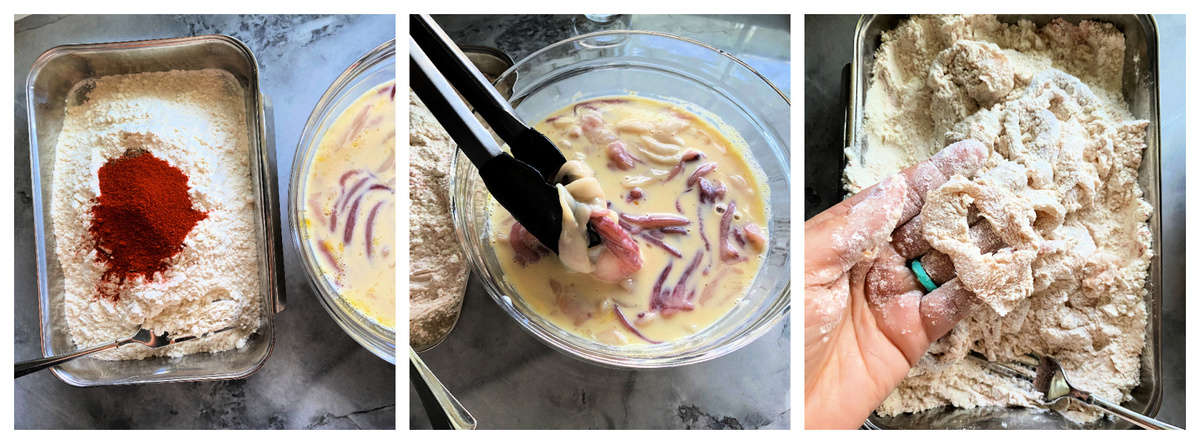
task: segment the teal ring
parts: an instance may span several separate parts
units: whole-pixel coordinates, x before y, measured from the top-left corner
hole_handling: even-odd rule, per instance
[[[929,276],[923,267],[919,259],[915,259],[910,263],[910,267],[916,276],[921,285],[924,287],[927,293],[932,291],[938,288]]]

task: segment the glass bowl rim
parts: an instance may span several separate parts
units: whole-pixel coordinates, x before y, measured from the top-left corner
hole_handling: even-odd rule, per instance
[[[558,41],[537,50],[517,61],[496,77],[497,81],[492,84],[498,84],[499,80],[515,74],[517,69],[536,57],[565,44],[581,42],[581,45],[588,46],[584,41],[598,37],[611,36],[636,35],[659,37],[676,40],[698,46],[720,55],[739,65],[753,74],[768,86],[783,99],[790,109],[791,103],[789,96],[781,90],[764,75],[742,60],[727,51],[720,49],[698,40],[663,32],[643,30],[610,30],[583,34]]]

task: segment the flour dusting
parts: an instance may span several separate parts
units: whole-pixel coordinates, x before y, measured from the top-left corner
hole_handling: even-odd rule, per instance
[[[242,347],[259,325],[261,299],[248,136],[242,89],[229,74],[214,69],[109,76],[82,81],[70,95],[86,97],[80,104],[69,101],[55,150],[52,199],[52,216],[56,256],[62,268],[66,319],[74,343],[81,348],[131,336],[140,327],[176,335],[199,335],[232,325],[235,329],[205,338],[154,350],[132,345],[95,355],[102,359],[141,359],[152,356],[178,356],[200,352],[215,352]],[[193,209],[208,213],[186,236],[182,250],[171,259],[168,269],[148,281],[139,277],[123,283],[115,300],[99,297],[97,286],[107,266],[96,254],[96,241],[89,231],[93,207],[100,191],[97,171],[107,162],[132,150],[149,152],[187,175]]]
[[[887,416],[939,407],[1036,406],[1037,395],[1030,384],[991,373],[964,357],[973,350],[995,361],[1021,360],[1028,352],[1057,357],[1075,385],[1114,402],[1128,401],[1130,390],[1138,384],[1147,314],[1145,282],[1152,253],[1147,221],[1152,211],[1136,181],[1149,122],[1132,117],[1120,93],[1125,45],[1122,33],[1110,24],[1085,21],[1076,25],[1058,19],[1040,28],[1027,21],[1005,25],[992,16],[920,16],[883,35],[867,96],[865,138],[847,149],[846,187],[852,193],[929,156],[948,144],[967,139],[980,140],[992,150],[986,165],[976,177],[956,176],[929,194],[922,212],[924,240],[954,263],[960,282],[982,300],[984,306],[934,345],[876,412]],[[1067,417],[1083,423],[1100,418],[1099,412],[1075,403],[1057,405]],[[993,253],[981,252],[974,241],[981,230],[1001,238],[1004,246]],[[977,219],[986,229],[967,227]]]

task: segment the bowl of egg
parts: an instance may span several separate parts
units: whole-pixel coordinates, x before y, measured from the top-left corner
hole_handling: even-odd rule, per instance
[[[557,351],[600,365],[631,368],[671,367],[706,361],[730,353],[755,340],[787,315],[790,302],[789,98],[753,68],[725,52],[693,40],[647,31],[608,31],[574,37],[538,50],[500,75],[494,83],[510,102],[517,116],[546,135],[566,157],[570,171],[561,182],[560,195],[579,231],[591,226],[601,240],[558,257],[536,241],[487,194],[475,169],[460,151],[452,167],[451,204],[457,234],[478,278],[494,301],[525,330]],[[567,250],[566,236],[558,251]]]
[[[348,67],[322,95],[306,123],[293,161],[289,191],[289,212],[293,238],[305,271],[323,306],[337,324],[362,346],[389,362],[395,363],[395,213],[396,209],[395,132],[395,40],[381,44]]]

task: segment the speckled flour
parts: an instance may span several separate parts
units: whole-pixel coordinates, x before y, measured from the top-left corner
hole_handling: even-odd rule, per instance
[[[168,332],[174,335],[198,335],[232,325],[237,329],[156,350],[130,345],[94,356],[104,359],[140,359],[155,355],[178,356],[200,352],[216,352],[241,347],[258,327],[261,306],[248,135],[242,89],[229,74],[215,70],[158,72],[104,77],[82,83],[86,98],[83,104],[68,104],[55,151],[52,199],[52,217],[56,255],[64,276],[64,298],[66,318],[74,343],[81,348],[131,336],[140,325],[157,333]],[[124,283],[115,302],[98,296],[97,285],[107,265],[97,258],[96,243],[88,229],[99,190],[98,171],[106,162],[132,149],[145,150],[187,174],[193,208],[208,213],[187,235],[182,251],[172,258],[168,269],[148,282],[139,277]]]
[[[467,263],[456,238],[450,208],[450,165],[458,147],[429,111],[410,89],[410,169],[409,190],[411,203],[410,218],[410,343],[417,350],[432,345],[449,332],[457,318],[469,272]]]
[[[974,350],[995,361],[1015,360],[1030,352],[1056,357],[1077,385],[1111,401],[1123,402],[1138,383],[1146,322],[1145,282],[1152,253],[1148,220],[1151,210],[1136,181],[1148,122],[1133,118],[1120,96],[1125,44],[1122,34],[1109,24],[1086,22],[1075,25],[1057,19],[1039,30],[1032,23],[1002,24],[992,16],[936,16],[914,18],[884,35],[867,95],[865,156],[848,147],[847,190],[855,192],[960,140],[976,138],[992,150],[984,169],[974,178],[956,176],[929,195],[922,213],[926,241],[953,260],[961,283],[979,296],[982,308],[937,342],[876,412],[890,416],[948,405],[966,408],[982,406],[1034,406],[1037,397],[1030,384],[996,375],[963,358]],[[969,240],[967,225],[978,213],[1007,246],[992,254],[982,254]],[[1085,422],[1099,418],[1099,412],[1072,403],[1058,406],[1073,420]]]

